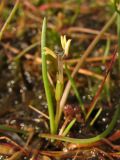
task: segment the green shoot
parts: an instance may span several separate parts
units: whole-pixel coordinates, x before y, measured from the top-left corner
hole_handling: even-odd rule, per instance
[[[117,121],[120,116],[119,117],[120,113],[120,104],[115,107],[117,108],[113,116],[112,120],[108,126],[106,130],[94,137],[86,139],[80,139],[72,138],[61,136],[56,135],[44,134],[40,134],[40,137],[45,138],[53,139],[67,142],[71,143],[82,144],[89,144],[94,143],[101,140],[111,133],[111,132],[115,126]]]
[[[16,0],[16,2],[13,9],[12,10],[10,14],[2,28],[0,32],[0,41],[2,38],[2,36],[5,30],[13,17],[18,7],[19,1],[20,0]]]
[[[118,13],[117,18],[117,27],[118,41],[118,71],[120,71],[120,13]]]
[[[42,59],[42,72],[43,78],[45,89],[48,105],[49,114],[49,118],[51,116],[50,120],[51,132],[54,133],[56,132],[58,127],[59,123],[59,114],[60,102],[63,91],[63,58],[68,55],[71,41],[69,38],[67,41],[66,36],[61,36],[61,42],[62,48],[64,52],[64,54],[57,54],[53,51],[45,46],[46,44],[46,20],[45,18],[43,22],[42,33],[41,43]],[[48,86],[49,86],[49,81],[50,77],[48,77],[49,74],[47,72],[47,66],[46,62],[47,56],[48,55],[52,56],[56,61],[57,59],[57,76],[55,92],[56,106],[56,116],[54,116],[54,111],[52,101],[51,92]],[[53,123],[55,127],[54,129],[53,127]],[[54,130],[55,132],[53,132],[53,128]]]
[[[19,133],[23,134],[27,134],[27,131],[15,128],[13,128],[9,126],[4,125],[0,125],[0,130],[6,131]]]
[[[62,136],[66,136],[76,121],[76,118],[74,118],[65,129],[63,133],[62,132]]]
[[[82,113],[83,111],[84,116],[86,116],[86,113],[85,108],[80,96],[78,91],[74,80],[71,76],[69,71],[67,67],[67,65],[65,65],[65,70],[68,77],[74,90],[76,96],[80,105],[81,109]]]
[[[40,41],[37,42],[33,43],[35,44],[32,44],[26,48],[16,56],[13,60],[14,61],[16,61],[23,57],[28,51],[34,48],[40,44]]]
[[[58,68],[57,79],[55,92],[56,106],[57,107],[56,110],[56,115],[55,120],[57,128],[58,126],[58,117],[59,113],[60,101],[63,91],[63,60],[61,55],[58,55],[57,62],[58,60]]]
[[[70,118],[68,117],[66,117],[60,129],[59,130],[59,135],[63,135],[62,134],[64,131],[70,120]]]
[[[55,94],[55,98],[57,103],[56,104],[57,107],[56,112],[55,122],[57,127],[58,127],[59,123],[60,107],[60,102],[63,92],[63,84],[64,86],[63,81],[63,60],[64,56],[68,56],[70,46],[71,42],[71,39],[69,39],[67,40],[65,35],[63,36],[61,36],[61,43],[64,54],[58,54],[57,57],[58,69],[57,69],[58,71],[57,76],[57,80]]]
[[[107,100],[109,104],[110,105],[111,105],[111,101],[110,90],[110,75],[109,73],[105,83],[105,92]]]
[[[108,103],[110,104],[110,77],[108,74],[108,76],[105,83],[105,92]],[[105,57],[108,56],[110,49],[110,42],[111,42],[109,38],[106,43],[105,52],[104,53],[104,57],[102,63],[103,61],[103,64],[106,62]]]
[[[102,108],[101,106],[95,116],[90,123],[90,126],[93,126],[95,122],[101,113],[102,112]]]
[[[118,41],[118,69],[120,72],[120,0],[114,0],[113,3],[115,10],[117,13],[117,27]]]
[[[48,109],[50,121],[50,130],[51,134],[55,134],[56,133],[56,129],[54,115],[54,110],[53,106],[52,97],[51,93],[50,86],[48,78],[47,69],[47,62],[45,50],[46,44],[46,33],[47,23],[46,18],[44,18],[43,23],[42,29],[41,42],[41,47],[42,63],[42,75],[44,84],[45,92],[47,100],[48,105]]]
[[[106,43],[105,52],[104,53],[104,57],[102,62],[105,63],[106,60],[105,59],[106,56],[108,56],[110,50],[110,46],[111,42],[109,38]]]

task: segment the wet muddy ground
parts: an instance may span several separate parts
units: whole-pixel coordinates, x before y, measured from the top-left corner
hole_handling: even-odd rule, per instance
[[[40,111],[48,115],[47,105],[42,78],[40,44],[27,52],[26,54],[16,61],[14,58],[30,45],[36,41],[40,41],[41,27],[43,17],[46,15],[48,19],[47,43],[50,48],[55,49],[56,47],[61,51],[59,37],[61,34],[65,34],[72,39],[72,43],[69,57],[64,60],[70,66],[70,70],[73,71],[77,59],[83,56],[84,52],[94,38],[99,32],[103,26],[110,18],[113,12],[111,5],[106,6],[104,1],[89,2],[85,1],[78,4],[74,2],[65,3],[61,1],[57,2],[50,2],[37,4],[37,5],[30,1],[25,0],[21,5],[14,18],[6,31],[0,44],[0,155],[0,159],[15,160],[13,159],[48,160],[94,160],[107,160],[112,159],[119,160],[120,144],[120,120],[118,120],[115,127],[108,137],[100,141],[100,144],[82,147],[79,145],[58,141],[53,141],[46,139],[40,137],[40,133],[49,133],[49,120],[37,112]],[[86,138],[93,137],[104,131],[110,122],[114,113],[116,104],[120,104],[120,76],[118,68],[118,56],[117,54],[115,63],[113,64],[109,74],[109,90],[106,91],[104,86],[100,95],[100,99],[86,124],[80,108],[79,104],[73,90],[71,89],[66,103],[64,107],[64,111],[59,126],[59,130],[68,116],[78,119],[67,136],[78,138]],[[118,41],[116,27],[116,21],[110,28],[102,38],[101,38],[89,57],[87,57],[81,70],[75,77],[76,84],[85,106],[87,111],[106,73],[106,69],[111,61],[111,57],[116,49],[116,47],[118,52]],[[88,126],[100,107],[103,108],[102,112],[92,127]],[[111,43],[107,60],[103,62],[107,39],[110,39]],[[7,2],[4,5],[5,11],[4,16],[10,11],[14,5],[14,2]],[[48,69],[50,71],[54,84],[56,79],[55,72],[55,68],[49,66]],[[0,27],[5,23],[5,16],[0,21]],[[66,84],[68,79],[65,74],[64,83],[64,87]],[[90,74],[88,71],[96,73],[98,75]],[[96,60],[97,57],[103,57],[101,60]],[[70,63],[70,61],[75,59],[75,63]]]

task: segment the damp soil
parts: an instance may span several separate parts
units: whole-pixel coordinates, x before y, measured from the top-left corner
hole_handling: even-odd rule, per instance
[[[58,47],[59,41],[58,39],[60,34],[68,34],[68,37],[73,38],[73,44],[71,48],[72,53],[67,59],[78,58],[79,52],[83,52],[79,56],[82,56],[84,50],[87,48],[94,36],[81,33],[78,35],[71,32],[68,29],[75,26],[91,28],[98,30],[100,30],[109,18],[110,16],[107,11],[113,12],[108,8],[103,5],[105,1],[101,1],[101,4],[99,1],[97,7],[92,5],[89,7],[88,2],[81,6],[81,13],[78,13],[71,9],[64,8],[63,11],[61,8],[55,9],[52,13],[51,9],[47,11],[41,10],[41,12],[35,12],[31,17],[29,5],[26,8],[26,18],[29,22],[22,18],[20,23],[24,23],[24,27],[21,29],[21,33],[15,35],[13,26],[13,32],[8,30],[4,35],[2,42],[0,42],[0,125],[4,125],[13,129],[12,132],[8,129],[0,129],[0,160],[6,159],[11,160],[10,157],[24,148],[28,139],[29,135],[32,137],[29,142],[28,148],[24,151],[15,159],[26,160],[101,160],[114,159],[119,160],[120,156],[113,153],[120,152],[120,132],[119,134],[120,126],[120,121],[118,120],[115,127],[108,137],[100,145],[83,147],[77,145],[59,141],[53,141],[39,137],[40,133],[49,133],[49,121],[40,114],[31,108],[29,107],[31,106],[48,115],[47,103],[46,101],[42,77],[40,58],[40,47],[37,47],[31,50],[24,56],[17,61],[14,61],[14,57],[21,51],[38,39],[40,36],[39,30],[41,29],[40,25],[45,13],[48,17],[48,21],[49,27],[47,35],[48,37],[48,46],[55,48],[52,46]],[[117,59],[110,72],[110,79],[111,83],[110,90],[110,101],[108,101],[104,87],[99,100],[87,123],[86,124],[81,112],[80,107],[72,89],[65,105],[59,128],[62,126],[66,118],[70,115],[71,119],[76,118],[77,120],[67,136],[77,138],[88,138],[97,135],[105,130],[110,122],[114,113],[116,104],[120,104],[120,76],[118,70],[118,64]],[[87,111],[93,98],[99,87],[101,81],[87,75],[80,74],[75,77],[76,84]],[[104,65],[101,61],[85,63],[83,68],[91,70],[103,76],[110,61],[109,59]],[[103,55],[104,49],[103,45],[106,43],[106,38],[103,37],[98,45],[97,45],[90,58]],[[89,126],[91,121],[96,114],[100,106],[104,109],[92,127]],[[117,44],[116,39],[112,42],[111,53],[115,50],[115,45]],[[116,31],[114,24],[110,30],[110,34],[115,35]],[[19,22],[15,19],[12,23],[15,27],[19,27]],[[53,83],[56,78],[53,67],[52,72]],[[12,7],[7,1],[7,9],[11,9]],[[23,130],[28,132],[30,134],[22,133]],[[67,82],[67,78],[65,74],[65,85]],[[57,23],[63,18],[62,23]],[[34,155],[36,158],[31,159]],[[70,20],[72,16],[74,20]],[[13,140],[16,144],[12,143]],[[102,16],[105,18],[100,18]]]

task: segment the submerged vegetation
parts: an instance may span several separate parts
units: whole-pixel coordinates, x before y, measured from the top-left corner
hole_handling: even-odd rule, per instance
[[[92,1],[82,0],[74,1],[70,0],[62,1],[54,1],[26,0],[22,1],[18,0],[7,1],[1,0],[0,5],[0,71],[0,159],[13,160],[19,159],[42,160],[72,160],[111,159],[120,159],[120,106],[120,23],[120,19],[119,0],[108,1],[100,0]]]

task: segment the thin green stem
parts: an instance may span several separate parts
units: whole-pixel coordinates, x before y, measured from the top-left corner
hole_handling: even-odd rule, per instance
[[[10,22],[14,15],[18,7],[19,1],[20,0],[16,0],[16,2],[10,14],[2,28],[0,32],[0,40],[1,40],[4,32]]]
[[[13,60],[14,61],[16,61],[21,58],[30,50],[34,48],[40,44],[40,41],[36,42],[32,44],[19,53]]]
[[[118,41],[118,71],[120,71],[120,0],[114,0],[114,7],[117,13],[117,27]]]
[[[46,18],[44,18],[43,23],[42,29],[41,42],[41,46],[42,62],[42,74],[44,85],[46,97],[48,105],[48,109],[50,120],[50,128],[51,134],[55,134],[56,132],[55,120],[54,115],[54,111],[52,99],[52,95],[51,93],[50,86],[47,73],[47,62],[46,58],[45,49],[44,49],[46,46],[46,36],[47,22]]]
[[[98,118],[102,111],[102,107],[101,106],[95,116],[90,123],[90,126],[94,126],[93,125]]]
[[[104,54],[104,57],[109,56],[108,55],[110,50],[110,44],[111,42],[109,38],[106,43]],[[103,61],[101,62],[105,63],[106,62],[105,58],[103,58]]]
[[[111,122],[108,126],[107,129],[100,134],[92,138],[84,139],[78,139],[66,137],[56,135],[44,134],[40,134],[40,137],[52,139],[63,141],[72,143],[81,144],[89,144],[94,143],[98,141],[99,141],[104,138],[111,133],[111,132],[115,126],[117,121],[120,116],[119,117],[120,113],[120,104],[116,106],[117,109],[116,110],[113,117]]]
[[[60,105],[60,101],[56,101],[56,110],[55,121],[56,129],[57,129],[59,124],[58,121],[59,109]]]
[[[68,125],[65,129],[63,133],[62,132],[62,136],[66,136],[75,123],[76,122],[76,118],[74,118]]]
[[[68,77],[70,81],[76,96],[80,105],[81,110],[83,113],[85,117],[86,115],[86,113],[85,108],[80,96],[78,91],[74,80],[71,76],[69,71],[67,67],[67,65],[65,65],[65,70]]]
[[[111,101],[110,88],[110,75],[109,73],[105,83],[105,92],[107,100],[109,104],[110,105],[111,105]]]
[[[105,91],[106,97],[108,101],[109,105],[110,103],[110,79],[109,74],[108,76],[105,83],[105,89],[104,87]],[[104,57],[102,62],[103,62],[104,65],[106,61],[105,58],[107,56],[108,56],[110,50],[110,46],[111,42],[109,38],[106,43],[106,45],[104,53]]]
[[[58,114],[59,115],[60,101],[63,91],[63,59],[61,55],[58,55],[57,58],[58,67],[57,71],[58,69],[57,77],[56,88],[55,93],[55,97],[57,105],[55,106],[57,106],[56,111],[55,119],[56,129],[57,129],[59,124],[58,121],[58,116],[59,118]]]
[[[26,134],[27,134],[27,131],[21,130],[22,129],[13,128],[9,126],[5,125],[0,125],[0,130],[6,131],[19,133]]]
[[[117,18],[117,27],[118,41],[118,69],[120,72],[120,13],[118,13]]]

